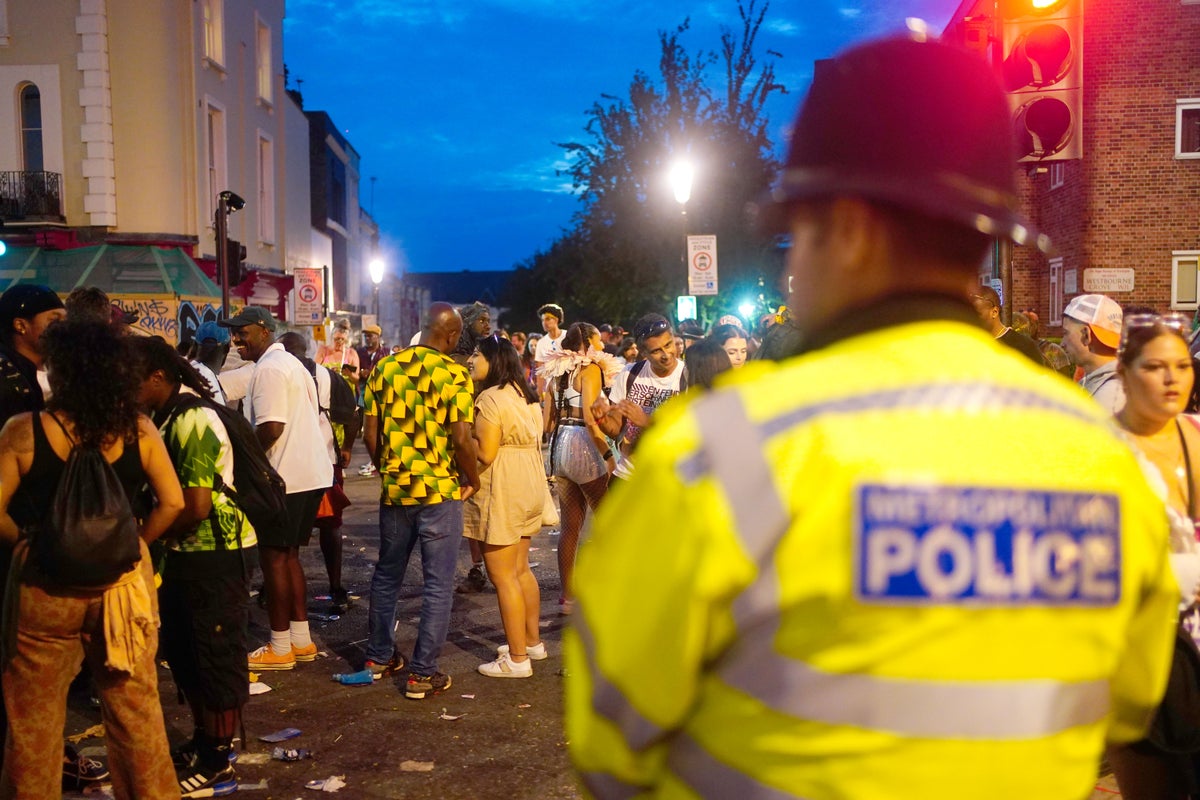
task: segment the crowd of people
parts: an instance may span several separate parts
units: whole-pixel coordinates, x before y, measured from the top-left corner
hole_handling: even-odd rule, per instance
[[[1197,541],[1200,429],[1195,413],[1195,321],[1085,293],[1064,306],[1062,344],[1039,339],[1036,313],[1006,315],[999,287],[979,282],[978,267],[997,237],[1049,247],[1017,213],[1007,102],[990,69],[974,56],[918,37],[875,41],[849,49],[818,75],[796,121],[782,181],[758,209],[764,230],[791,234],[786,267],[787,306],[745,328],[736,316],[705,324],[645,313],[627,337],[619,325],[570,321],[556,302],[540,307],[542,335],[494,331],[488,306],[432,303],[413,342],[389,351],[370,326],[358,350],[343,327],[309,359],[307,341],[255,305],[198,332],[183,354],[161,338],[128,336],[130,320],[96,289],[61,299],[45,286],[17,285],[0,294],[0,529],[7,580],[0,622],[0,683],[7,715],[0,797],[54,797],[65,762],[78,778],[110,777],[116,798],[216,797],[237,790],[231,757],[251,670],[288,670],[315,658],[300,548],[340,524],[340,479],[359,429],[380,484],[379,551],[371,582],[364,673],[404,676],[404,696],[420,701],[453,685],[438,663],[449,631],[463,537],[472,555],[460,592],[495,585],[504,643],[477,671],[488,678],[526,679],[549,654],[540,627],[541,589],[529,565],[530,538],[558,519],[559,610],[572,623],[564,636],[568,741],[574,765],[592,797],[1083,798],[1106,755],[1125,797],[1177,800],[1199,794],[1200,546]],[[110,578],[85,585],[64,581],[46,546],[56,540],[55,499],[82,451],[104,462],[125,509],[106,530],[133,537],[134,552]],[[62,744],[66,690],[84,661],[100,697],[110,752],[106,770]],[[193,737],[169,748],[157,692],[155,653],[161,651],[193,713]],[[422,599],[411,650],[397,636],[397,601],[411,552],[421,548]],[[279,485],[276,513],[253,506],[238,461],[248,451],[262,456]],[[251,572],[260,566],[271,639],[254,650],[247,641]],[[333,602],[344,602],[339,548],[321,537]],[[1021,470],[993,456],[999,441],[1022,455]],[[776,362],[739,371],[748,359]]]

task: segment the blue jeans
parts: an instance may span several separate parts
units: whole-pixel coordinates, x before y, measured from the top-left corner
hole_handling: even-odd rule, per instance
[[[437,671],[437,658],[447,636],[454,594],[454,579],[463,528],[463,502],[454,500],[427,505],[396,506],[380,503],[380,550],[370,589],[367,659],[379,663],[387,663],[393,654],[397,599],[411,553],[419,542],[421,549],[423,580],[422,602],[416,642],[408,670],[421,675],[431,675]]]

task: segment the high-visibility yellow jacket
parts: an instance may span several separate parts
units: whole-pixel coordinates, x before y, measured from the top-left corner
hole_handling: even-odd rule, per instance
[[[1166,518],[1130,451],[1112,434],[1111,419],[1083,391],[962,321],[915,321],[853,336],[781,365],[751,363],[723,389],[663,408],[638,451],[638,475],[606,497],[575,571],[576,613],[567,637],[567,729],[572,758],[588,791],[596,797],[832,798],[1010,798],[1058,800],[1087,797],[1094,783],[1104,742],[1140,739],[1166,684],[1178,596],[1168,565]]]

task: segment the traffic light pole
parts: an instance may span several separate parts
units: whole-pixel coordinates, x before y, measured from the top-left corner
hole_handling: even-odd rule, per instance
[[[227,222],[228,210],[225,195],[222,193],[218,195],[215,216],[217,276],[221,289],[221,319],[229,319],[229,287],[228,238]]]

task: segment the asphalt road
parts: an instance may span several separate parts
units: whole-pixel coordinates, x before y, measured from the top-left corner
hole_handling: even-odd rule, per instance
[[[249,747],[239,746],[241,757],[237,770],[244,798],[291,798],[321,796],[304,790],[307,782],[341,775],[347,785],[337,795],[353,799],[403,798],[407,800],[498,797],[531,798],[581,798],[568,764],[563,727],[561,633],[567,618],[558,616],[557,531],[545,529],[534,539],[531,560],[542,588],[543,630],[550,657],[535,664],[533,678],[514,680],[487,678],[475,672],[477,665],[494,657],[495,647],[505,642],[493,588],[478,594],[456,594],[450,632],[438,667],[454,679],[448,692],[417,701],[403,697],[403,675],[366,686],[344,686],[332,681],[331,674],[356,670],[362,665],[367,627],[367,591],[378,548],[378,479],[358,476],[356,467],[366,459],[360,447],[345,483],[353,504],[344,515],[344,586],[363,597],[336,621],[311,620],[312,634],[321,652],[317,660],[291,670],[260,675],[272,691],[251,697],[244,714]],[[420,602],[420,550],[410,561],[399,605],[397,643],[405,657],[410,656]],[[192,723],[186,707],[179,704],[169,670],[160,667],[160,692],[172,744],[189,737]],[[329,591],[315,531],[311,545],[302,552],[312,612],[329,612],[328,601],[315,599]],[[302,733],[284,746],[310,750],[312,758],[294,762],[268,761],[273,745],[258,741],[259,736],[286,728],[299,728]],[[67,733],[76,734],[99,722],[99,712],[88,705],[86,694],[72,696]],[[255,646],[269,640],[265,610],[253,607],[250,642]],[[459,573],[464,574],[470,560],[463,542]],[[87,738],[81,747],[103,745],[102,739]]]

